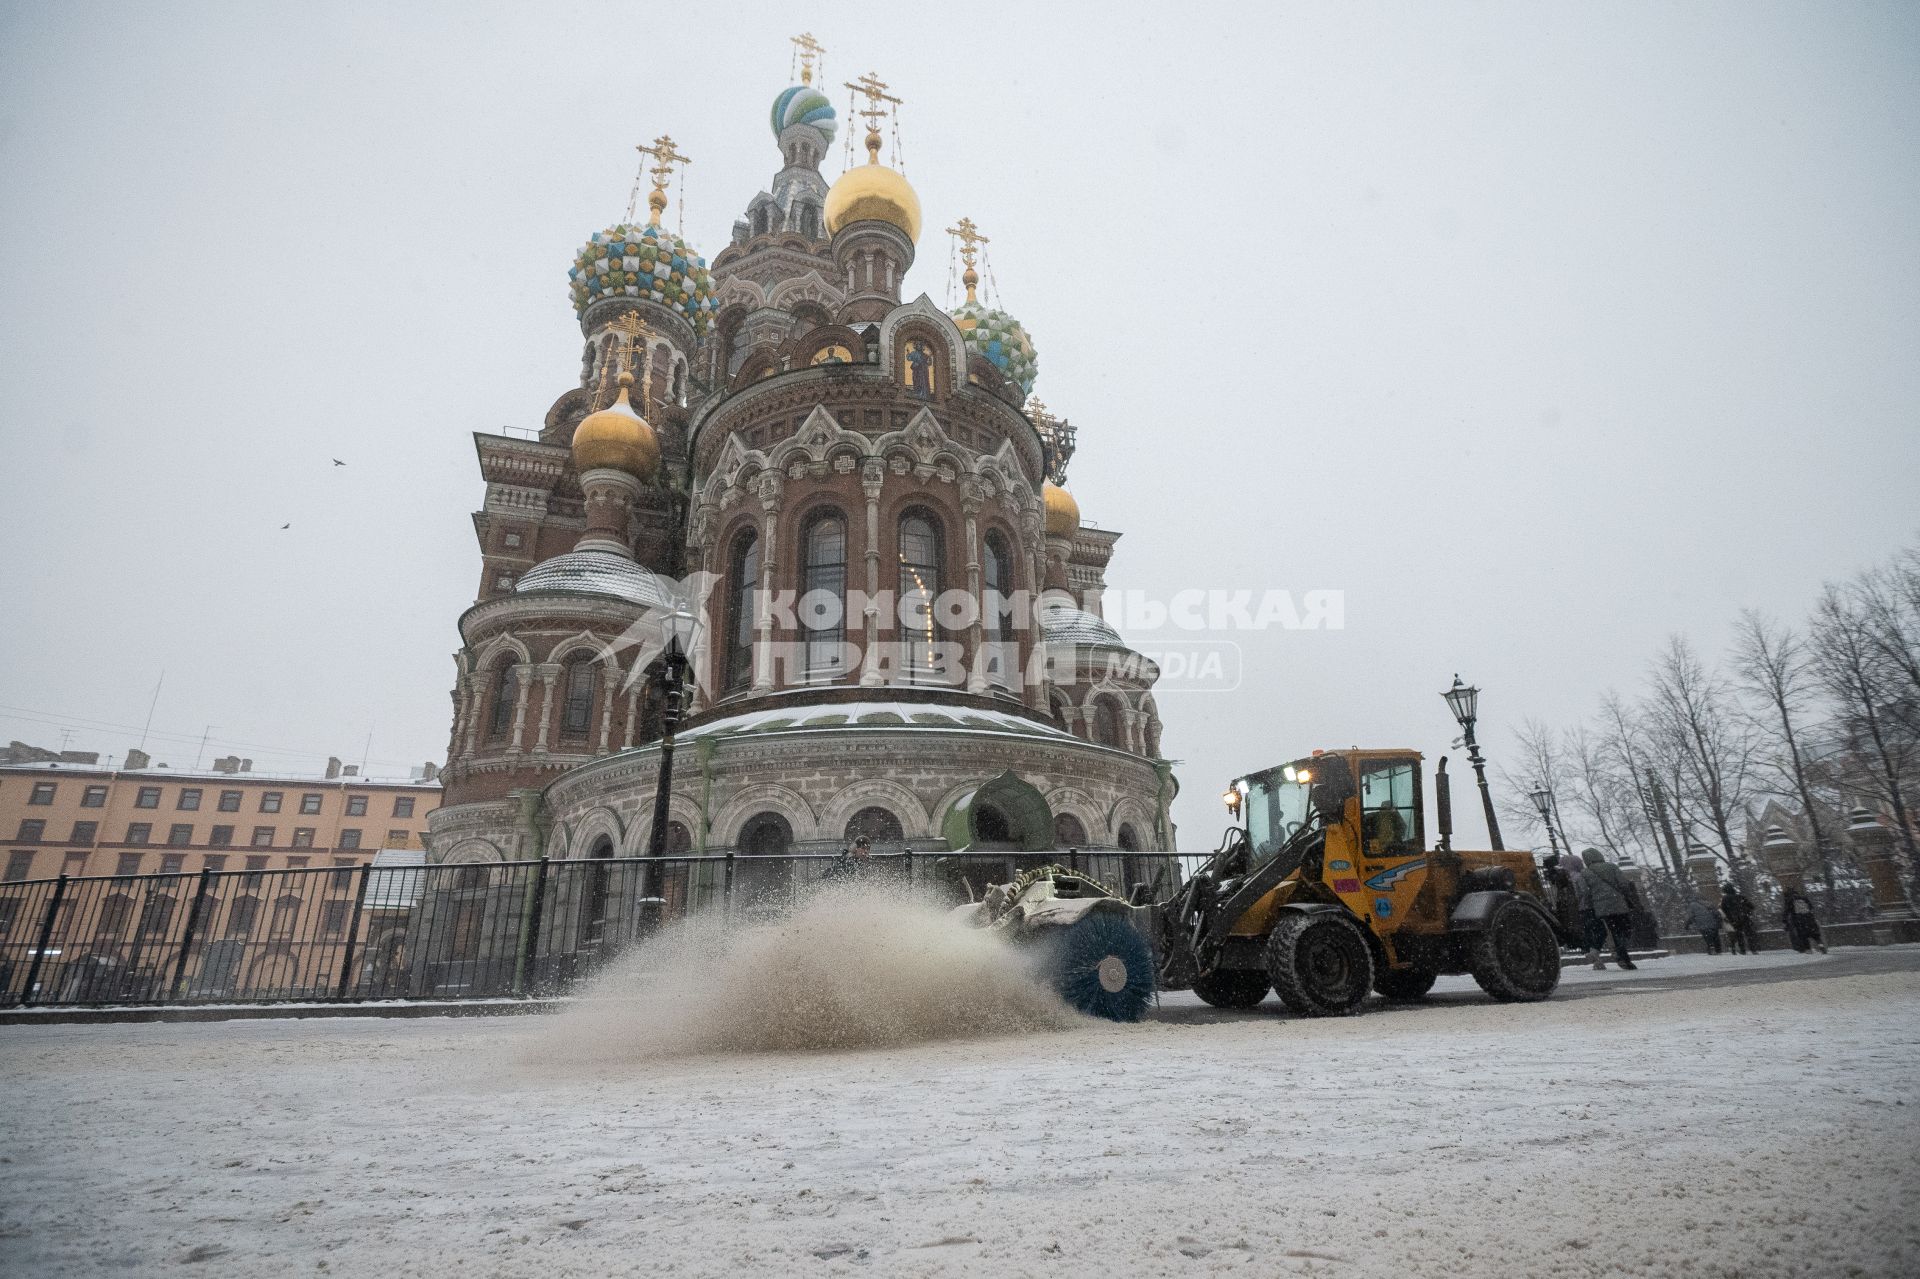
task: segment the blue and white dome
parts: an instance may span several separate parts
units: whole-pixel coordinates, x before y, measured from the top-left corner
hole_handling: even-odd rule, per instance
[[[773,105],[771,115],[772,130],[777,138],[786,128],[796,124],[805,124],[816,130],[830,143],[835,136],[837,124],[835,111],[825,94],[812,85],[804,84],[788,88],[778,95]]]
[[[684,240],[653,223],[642,227],[624,223],[595,234],[580,251],[569,271],[569,293],[577,314],[582,314],[595,302],[606,298],[625,297],[654,301],[677,311],[700,333],[704,333],[714,309],[713,284],[705,259],[694,253]]]

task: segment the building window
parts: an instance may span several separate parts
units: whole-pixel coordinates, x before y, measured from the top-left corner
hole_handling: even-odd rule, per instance
[[[97,835],[98,825],[97,821],[75,821],[70,842],[90,844],[94,841]]]
[[[43,839],[46,822],[42,819],[24,819],[20,822],[17,839],[24,842],[39,842]]]
[[[240,812],[242,792],[238,790],[221,790],[217,803],[218,811],[225,812]]]
[[[309,864],[310,859],[305,856],[289,856],[286,861],[286,869],[292,870],[306,868]]]
[[[302,794],[299,811],[303,815],[318,815],[322,810],[322,795],[315,793]]]
[[[234,898],[228,913],[227,932],[231,934],[246,934],[252,931],[257,913],[259,900],[256,896],[248,895]]]
[[[256,847],[269,847],[274,844],[275,828],[270,826],[260,826],[254,828],[252,835],[252,845]]]
[[[1091,719],[1091,738],[1095,743],[1117,749],[1124,749],[1125,745],[1118,715],[1109,699],[1102,697],[1095,702]]]
[[[358,865],[352,858],[333,857],[332,864],[336,869],[330,878],[332,891],[345,891],[351,888],[353,880],[352,870]]]
[[[125,842],[130,844],[145,845],[150,841],[151,833],[151,825],[147,823],[130,823]]]
[[[210,855],[203,857],[203,869],[212,872],[219,872],[224,871],[228,859],[226,855]]]
[[[1056,848],[1077,849],[1085,848],[1088,843],[1087,832],[1082,822],[1071,813],[1057,813],[1054,818],[1053,829]]]
[[[184,870],[185,856],[174,854],[172,855],[164,855],[161,859],[161,874],[175,874],[180,873]]]
[[[300,911],[302,900],[299,896],[289,893],[276,898],[270,925],[270,934],[278,936],[284,936],[292,933]]]
[[[349,917],[350,903],[336,900],[323,903],[321,922],[322,931],[329,934],[337,934],[344,931]]]
[[[115,893],[105,897],[98,917],[95,931],[97,936],[117,936],[124,933],[132,912],[133,898],[127,894]]]
[[[388,829],[385,843],[385,847],[392,848],[404,848],[408,846],[409,840],[409,832],[403,828]]]
[[[231,845],[234,831],[234,827],[230,825],[216,825],[210,830],[209,845],[215,847],[226,847]]]
[[[850,845],[857,838],[866,837],[875,852],[900,851],[904,845],[904,833],[898,817],[891,811],[883,807],[875,806],[861,809],[849,819],[844,832],[846,842]]]
[[[0,936],[5,936],[11,933],[19,911],[20,901],[16,898],[0,900]]]
[[[90,785],[85,788],[81,802],[81,807],[96,808],[105,806],[107,794],[107,787],[103,785]]]
[[[293,830],[291,847],[302,848],[311,847],[313,844],[314,828],[300,827]]]
[[[14,882],[26,880],[29,876],[35,855],[33,850],[16,850],[10,853],[4,876],[4,882]]]
[[[901,518],[898,531],[899,585],[899,612],[905,632],[907,667],[910,672],[928,672],[934,668],[937,625],[934,615],[934,605],[941,591],[942,540],[938,524],[929,513],[912,510]]]
[[[158,808],[162,789],[156,786],[145,786],[138,789],[135,806],[139,808],[153,809]]]
[[[84,852],[70,852],[66,856],[62,872],[71,877],[84,876],[88,859],[88,854]]]
[[[346,803],[346,816],[364,816],[367,810],[368,802],[366,795],[354,795],[348,797]]]
[[[397,818],[411,818],[414,814],[414,797],[409,796],[395,797],[392,815]]]
[[[183,788],[179,794],[177,804],[178,810],[191,811],[198,811],[201,805],[202,793],[201,788]]]
[[[150,934],[167,931],[176,906],[176,898],[166,895],[148,897],[142,908],[138,929],[141,934]]]
[[[283,792],[270,791],[262,793],[259,811],[263,813],[279,813],[282,807],[283,797]]]
[[[753,677],[753,648],[755,629],[755,604],[760,572],[757,534],[748,529],[734,539],[728,562],[729,588],[728,605],[729,613],[726,630],[725,688],[729,691],[747,687]]]
[[[248,855],[245,859],[246,870],[252,872],[265,870],[269,861],[268,857],[261,855]]]
[[[500,667],[497,675],[489,728],[490,735],[495,738],[502,738],[511,730],[517,701],[518,668],[510,662]]]
[[[790,824],[779,813],[763,812],[750,819],[742,829],[739,840],[741,853],[749,855],[783,855],[791,849],[793,838]]]
[[[118,855],[115,874],[121,876],[137,875],[140,870],[141,854],[124,852]]]
[[[565,735],[582,736],[589,731],[595,691],[596,674],[592,661],[586,658],[577,658],[567,665],[564,686],[564,698],[561,730]]]
[[[337,843],[337,847],[344,849],[357,849],[361,848],[362,831],[358,828],[345,828],[340,831]]]
[[[170,826],[167,842],[170,846],[186,846],[192,843],[193,825],[184,823],[177,823]]]
[[[806,652],[805,673],[811,677],[831,677],[845,674],[845,592],[847,561],[846,520],[836,511],[826,511],[810,517],[802,537],[802,595],[799,602],[801,626],[805,632]]]
[[[51,805],[54,800],[57,784],[50,782],[37,782],[32,785],[29,804],[39,806]]]

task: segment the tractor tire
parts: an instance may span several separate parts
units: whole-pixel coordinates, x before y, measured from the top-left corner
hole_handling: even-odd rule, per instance
[[[1437,979],[1437,974],[1416,969],[1382,970],[1375,976],[1374,990],[1388,1000],[1396,1002],[1417,1002],[1425,999]]]
[[[1374,962],[1368,940],[1361,927],[1347,914],[1328,911],[1313,913],[1284,912],[1270,934],[1266,952],[1267,972],[1276,993],[1293,1014],[1310,1017],[1351,1015],[1360,1011],[1374,982]]]
[[[1469,947],[1469,967],[1477,983],[1490,997],[1503,1002],[1532,1002],[1548,998],[1558,986],[1561,975],[1559,943],[1552,926],[1544,914],[1517,896],[1500,904]]]
[[[1194,981],[1192,989],[1206,1003],[1215,1008],[1232,1009],[1253,1008],[1262,1002],[1268,993],[1270,985],[1265,975],[1255,970],[1235,969],[1217,969]]]

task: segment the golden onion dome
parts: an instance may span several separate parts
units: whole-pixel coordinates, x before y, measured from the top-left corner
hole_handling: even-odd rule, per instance
[[[853,223],[863,221],[881,221],[894,226],[906,234],[910,241],[917,242],[921,224],[921,210],[917,195],[904,177],[894,170],[875,161],[850,168],[830,188],[824,206],[825,222],[830,235]]]
[[[581,473],[597,468],[617,469],[642,480],[650,478],[658,468],[661,455],[660,445],[652,427],[629,405],[628,390],[632,381],[631,374],[622,372],[617,400],[608,407],[585,417],[575,429],[571,446],[575,468]]]
[[[1043,488],[1046,534],[1051,537],[1072,537],[1079,529],[1081,517],[1077,502],[1066,489],[1048,481]]]

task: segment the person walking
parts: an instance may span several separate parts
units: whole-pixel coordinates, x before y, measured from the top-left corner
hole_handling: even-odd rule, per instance
[[[1783,923],[1789,942],[1797,952],[1802,953],[1815,948],[1822,954],[1828,953],[1810,900],[1805,893],[1789,887],[1785,892],[1783,906]]]
[[[1731,881],[1722,887],[1720,910],[1729,932],[1732,953],[1736,955],[1757,953],[1758,947],[1753,925],[1754,908],[1752,902]]]
[[[869,837],[862,835],[855,838],[849,846],[844,848],[831,865],[822,873],[822,879],[827,881],[860,879],[871,866],[871,843]]]
[[[1687,926],[1698,933],[1707,947],[1707,953],[1715,955],[1722,954],[1721,930],[1722,920],[1720,912],[1690,890],[1687,894],[1685,910]]]
[[[1587,894],[1591,913],[1604,923],[1606,933],[1611,938],[1616,961],[1623,970],[1633,971],[1638,968],[1631,960],[1628,943],[1631,931],[1632,900],[1628,883],[1618,867],[1606,861],[1598,849],[1589,847],[1581,852],[1581,859],[1584,864],[1583,881],[1587,886]],[[1604,966],[1596,961],[1596,967]]]
[[[1577,890],[1558,853],[1552,853],[1543,862],[1542,876],[1560,940],[1566,946],[1584,949],[1584,927],[1581,919]]]

